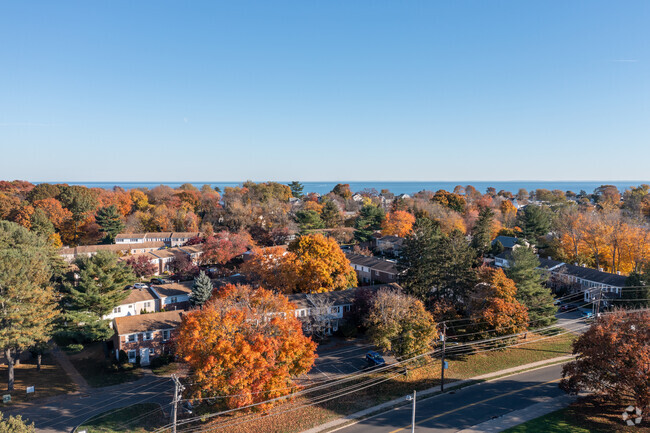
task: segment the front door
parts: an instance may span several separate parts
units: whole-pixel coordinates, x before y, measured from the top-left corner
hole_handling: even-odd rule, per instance
[[[140,364],[143,366],[149,365],[149,349],[147,348],[141,348],[140,351]]]

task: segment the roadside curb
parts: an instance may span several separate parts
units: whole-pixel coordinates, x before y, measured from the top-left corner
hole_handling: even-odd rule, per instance
[[[567,361],[575,357],[568,355],[527,364],[474,377],[446,384],[444,393],[440,391],[440,386],[433,387],[422,391],[418,391],[418,397],[421,399],[443,395],[450,391],[463,387],[485,382],[491,379],[495,379],[522,372],[532,370]],[[398,398],[389,401],[337,419],[328,422],[301,432],[304,433],[311,433],[332,432],[337,430],[342,427],[354,424],[371,415],[379,414],[398,406],[409,403],[403,398]]]

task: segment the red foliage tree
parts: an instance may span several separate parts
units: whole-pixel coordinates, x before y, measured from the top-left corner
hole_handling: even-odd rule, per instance
[[[249,234],[245,232],[239,232],[233,233],[226,231],[221,231],[212,236],[207,238],[203,246],[203,254],[201,257],[202,262],[206,264],[217,264],[222,265],[247,251],[254,243]]]

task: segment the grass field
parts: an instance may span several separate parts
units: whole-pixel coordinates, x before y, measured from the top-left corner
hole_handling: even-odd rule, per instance
[[[78,431],[85,430],[89,433],[115,433],[120,432],[145,433],[165,424],[168,420],[164,415],[159,405],[151,403],[144,403],[109,411],[92,418],[76,429]],[[133,423],[128,421],[133,419]]]
[[[621,416],[626,404],[618,404],[603,402],[593,397],[588,397],[577,401],[569,407],[532,420],[504,431],[504,433],[535,433],[539,432],[558,433],[601,433],[624,432],[650,433],[650,425],[647,421],[639,426],[628,427],[623,422]]]
[[[237,425],[226,426],[215,431],[219,432],[246,433],[266,432],[271,433],[290,433],[299,432],[334,419],[411,393],[414,389],[423,390],[440,385],[440,360],[436,359],[416,369],[410,369],[408,376],[396,375],[389,380],[366,389],[320,404],[298,409],[278,415],[258,417],[253,421]],[[520,347],[476,354],[460,359],[450,359],[446,383],[469,378],[525,364],[570,354],[574,335],[567,334],[524,345]],[[286,410],[309,402],[304,399],[298,398],[291,403],[286,404]],[[230,418],[236,424],[237,416]],[[332,389],[326,389],[323,393],[332,391]]]
[[[9,393],[5,391],[7,388],[7,368],[6,364],[0,364],[0,387],[2,387],[0,394],[11,394],[12,402],[20,402],[72,392],[76,390],[75,386],[68,376],[52,356],[50,353],[43,356],[42,368],[40,372],[37,371],[36,360],[30,360],[22,362],[15,367],[15,390]],[[27,396],[26,389],[29,386],[35,386],[35,393]],[[0,407],[4,406],[0,400]]]

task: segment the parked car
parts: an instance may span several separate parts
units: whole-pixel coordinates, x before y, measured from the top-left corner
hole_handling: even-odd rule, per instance
[[[380,366],[385,365],[385,361],[383,357],[378,353],[373,351],[369,351],[368,353],[367,351],[365,358],[369,365],[372,367]]]
[[[151,284],[159,284],[157,285],[165,284],[165,280],[164,280],[160,278],[154,278],[152,279],[151,280]]]
[[[142,283],[136,283],[133,285],[134,289],[145,289],[149,287],[146,284]]]
[[[586,319],[590,319],[594,317],[594,316],[593,312],[589,311],[582,311],[580,316]]]
[[[568,311],[575,311],[579,308],[576,305],[572,304],[563,304],[562,306],[561,304],[560,311],[570,312]]]

